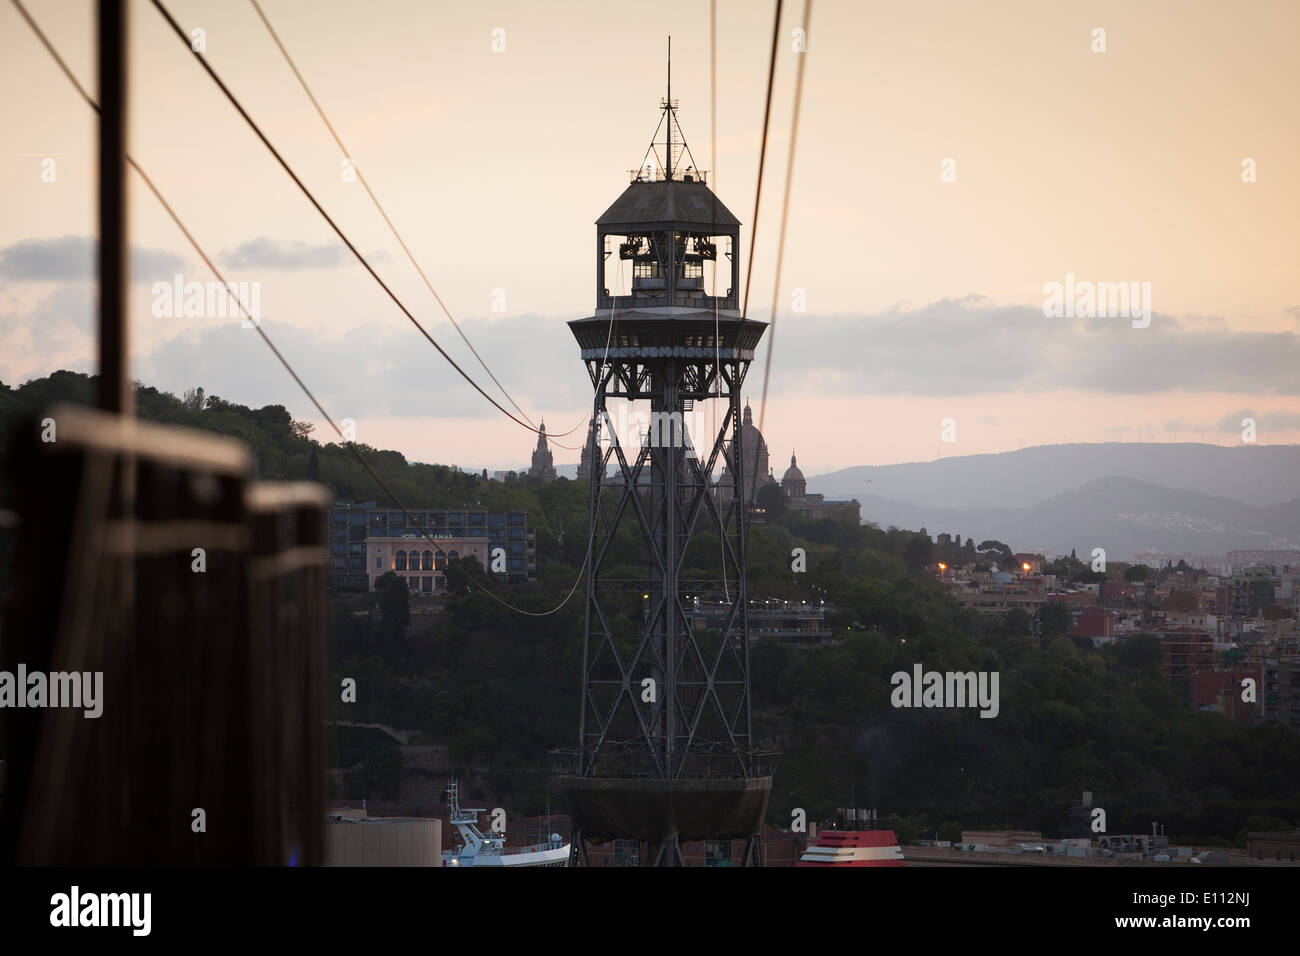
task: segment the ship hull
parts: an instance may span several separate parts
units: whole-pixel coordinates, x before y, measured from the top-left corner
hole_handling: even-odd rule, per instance
[[[807,847],[796,867],[900,867],[905,865],[903,854],[893,831],[888,830],[870,831],[829,831],[821,834]]]

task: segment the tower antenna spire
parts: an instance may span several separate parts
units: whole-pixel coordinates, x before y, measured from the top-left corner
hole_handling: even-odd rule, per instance
[[[666,119],[667,138],[666,143],[666,149],[665,178],[672,181],[672,130],[674,119],[671,94],[671,37],[669,34],[668,39],[667,76]]]

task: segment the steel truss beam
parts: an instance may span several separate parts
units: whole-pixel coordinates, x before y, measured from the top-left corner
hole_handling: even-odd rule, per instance
[[[594,456],[584,644],[584,681],[578,774],[599,776],[608,761],[627,771],[629,757],[639,772],[662,779],[678,779],[699,773],[702,757],[713,771],[742,776],[751,772],[753,743],[748,682],[748,598],[745,580],[744,437],[741,422],[741,389],[748,360],[705,361],[643,358],[590,365],[595,387],[594,416],[604,427],[604,452]],[[631,436],[614,434],[609,413],[609,400],[650,401],[651,414],[681,412],[684,401],[722,401],[721,422],[706,451],[685,446],[697,436],[651,434],[637,437],[639,446],[624,448]],[[688,547],[697,530],[716,531],[720,538],[721,578],[734,601],[718,634],[710,642],[696,635],[689,595],[718,585],[718,580],[683,579]],[[619,532],[633,526],[649,566],[649,577],[634,578],[614,573],[614,554],[627,538]],[[618,614],[639,587],[648,595],[634,643],[619,628]],[[721,460],[733,484],[730,500],[719,502],[711,480]],[[655,679],[655,700],[642,701],[642,680]],[[605,476],[612,463],[618,467],[614,479]]]

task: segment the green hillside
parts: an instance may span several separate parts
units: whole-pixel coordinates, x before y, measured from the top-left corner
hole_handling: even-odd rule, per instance
[[[767,638],[752,649],[754,717],[759,735],[780,751],[769,822],[787,825],[796,806],[816,819],[849,802],[876,808],[907,839],[958,825],[1024,827],[1054,833],[1085,788],[1108,813],[1110,833],[1145,832],[1158,819],[1174,841],[1241,843],[1247,830],[1300,826],[1300,734],[1281,726],[1243,727],[1184,706],[1186,688],[1159,677],[1159,641],[1142,636],[1099,651],[1078,645],[1051,619],[1036,638],[1025,619],[994,623],[958,607],[925,569],[937,557],[927,535],[838,521],[782,518],[750,530],[750,597],[828,601],[836,645],[800,650]],[[357,677],[358,697],[348,719],[422,731],[421,740],[449,744],[458,766],[488,766],[492,785],[520,813],[541,812],[549,750],[576,743],[583,595],[574,589],[585,555],[587,487],[564,479],[544,485],[493,481],[362,446],[360,450],[403,503],[411,507],[525,508],[538,532],[539,578],[530,584],[491,585],[498,597],[528,611],[561,610],[543,617],[520,616],[476,588],[456,588],[444,612],[386,628],[368,612],[375,595],[334,600],[331,675]],[[253,409],[210,396],[176,396],[142,387],[137,392],[141,417],[238,436],[253,448],[263,478],[318,478],[340,498],[393,504],[338,444],[320,443],[280,405]],[[1000,716],[981,720],[976,710],[896,709],[890,705],[890,675],[919,663],[936,671],[999,671]],[[0,417],[6,425],[54,400],[89,400],[94,384],[84,375],[60,372],[0,393]],[[686,558],[704,574],[715,566],[720,542],[702,533]],[[790,551],[797,546],[807,549],[807,573],[790,573]],[[633,561],[637,550],[629,532],[614,562]]]

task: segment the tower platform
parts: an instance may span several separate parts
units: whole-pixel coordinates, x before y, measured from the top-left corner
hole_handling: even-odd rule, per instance
[[[566,804],[575,828],[587,839],[597,842],[618,838],[658,843],[676,837],[679,841],[745,839],[760,831],[770,796],[772,781],[771,776],[670,780],[652,779],[584,778],[568,776],[558,781],[566,796]]]
[[[759,342],[769,323],[742,318],[738,312],[720,311],[716,316],[712,310],[677,306],[647,309],[613,310],[598,310],[594,315],[567,322],[580,348],[582,361],[599,363],[607,359],[625,359],[676,358],[710,362],[752,361]]]

